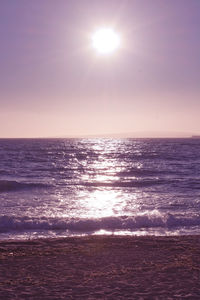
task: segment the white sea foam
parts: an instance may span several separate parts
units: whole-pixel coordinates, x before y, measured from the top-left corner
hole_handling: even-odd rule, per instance
[[[177,227],[192,226],[200,226],[200,215],[198,214],[191,216],[174,216],[170,214],[150,213],[142,213],[135,216],[113,216],[101,218],[95,218],[91,219],[83,218],[52,218],[42,217],[38,218],[22,217],[21,218],[13,216],[0,216],[0,231],[3,232],[29,230],[65,230],[85,232],[85,233],[100,230],[107,230],[111,231],[116,230],[133,230],[141,228],[164,228],[168,229]]]

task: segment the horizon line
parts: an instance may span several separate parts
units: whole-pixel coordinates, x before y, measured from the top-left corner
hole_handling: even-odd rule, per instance
[[[117,134],[89,134],[85,135],[79,134],[81,135],[68,135],[48,136],[33,136],[29,137],[25,136],[9,137],[0,137],[0,139],[90,139],[103,138],[107,139],[111,138],[120,139],[165,139],[169,138],[173,139],[180,138],[200,138],[200,134],[190,134],[186,133],[172,134],[159,134],[145,135],[141,134],[141,135],[135,133],[135,135],[130,133],[121,133]]]

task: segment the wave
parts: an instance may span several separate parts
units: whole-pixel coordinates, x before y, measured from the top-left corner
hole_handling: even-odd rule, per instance
[[[40,188],[49,187],[49,185],[40,183],[29,183],[13,181],[4,180],[0,180],[0,192],[16,191],[26,189]]]
[[[35,230],[65,230],[81,232],[94,232],[98,230],[108,230],[112,231],[117,230],[133,230],[143,228],[166,228],[171,229],[175,227],[183,227],[200,226],[200,215],[186,216],[181,216],[169,214],[162,215],[161,213],[157,212],[153,212],[151,213],[146,213],[140,214],[133,216],[118,216],[98,218],[89,219],[85,218],[51,218],[46,217],[36,218],[26,217],[5,216],[7,215],[0,216],[0,232],[18,231]]]
[[[98,181],[77,183],[76,185],[88,186],[93,187],[146,187],[154,185],[161,185],[166,183],[166,181],[161,179],[156,179],[146,179],[140,180],[122,181],[114,181],[102,182]]]

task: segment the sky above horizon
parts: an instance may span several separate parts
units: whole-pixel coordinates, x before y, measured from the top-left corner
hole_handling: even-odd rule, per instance
[[[0,0],[0,137],[44,137],[88,135],[119,133],[132,133],[139,136],[175,136],[191,134],[200,134],[200,122],[199,118],[200,106],[200,1],[196,0],[100,0],[58,0],[36,0],[32,1],[22,0],[15,1],[7,0]],[[106,56],[97,55],[91,45],[91,36],[94,31],[103,27],[113,28],[119,35],[121,39],[121,46],[114,54]]]

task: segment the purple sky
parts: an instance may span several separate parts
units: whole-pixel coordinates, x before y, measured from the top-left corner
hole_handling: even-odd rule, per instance
[[[159,136],[189,134],[200,134],[200,0],[69,0],[36,0],[32,1],[22,0],[0,0],[0,137],[27,137],[60,136],[133,132],[137,136]],[[91,46],[90,37],[94,30],[103,26],[112,27],[120,34],[122,42],[121,49],[109,57],[97,57]]]

